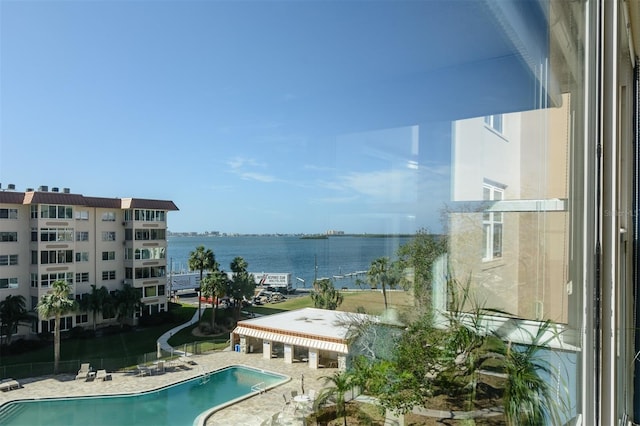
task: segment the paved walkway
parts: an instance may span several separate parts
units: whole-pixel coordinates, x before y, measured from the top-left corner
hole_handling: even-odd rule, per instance
[[[166,332],[158,338],[157,343],[159,348],[166,352],[181,355],[191,355],[182,351],[177,350],[168,344],[168,339],[176,333],[181,330],[197,323],[200,316],[197,308],[195,312],[190,321],[180,325]],[[206,307],[204,304],[200,309],[201,313],[204,313]]]

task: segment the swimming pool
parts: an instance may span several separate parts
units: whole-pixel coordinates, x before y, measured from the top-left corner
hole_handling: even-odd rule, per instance
[[[252,387],[260,383],[262,388],[267,388],[287,381],[289,377],[273,373],[242,366],[231,366],[193,379],[156,390],[137,394],[93,397],[80,397],[57,399],[23,400],[9,403],[0,407],[0,424],[8,426],[90,426],[140,426],[154,425],[191,426],[200,414],[214,407],[256,392]]]

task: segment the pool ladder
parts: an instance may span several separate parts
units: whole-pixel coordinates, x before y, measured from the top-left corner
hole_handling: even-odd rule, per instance
[[[205,372],[203,368],[202,371],[203,373],[200,381],[200,385],[203,385],[209,382],[212,374],[214,373],[212,372]]]
[[[265,382],[260,382],[256,384],[254,384],[251,388],[251,390],[255,392],[262,393],[266,391],[266,389]]]

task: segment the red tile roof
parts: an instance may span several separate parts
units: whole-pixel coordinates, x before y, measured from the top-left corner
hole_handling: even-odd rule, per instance
[[[27,192],[7,191],[0,191],[0,204],[44,204],[63,205],[84,206],[98,208],[128,209],[130,208],[175,211],[179,210],[172,201],[131,198],[114,198],[92,197],[84,196],[80,194],[73,194],[56,192],[32,191]]]

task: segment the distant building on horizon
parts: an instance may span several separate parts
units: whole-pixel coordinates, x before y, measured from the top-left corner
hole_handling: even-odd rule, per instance
[[[15,191],[15,185],[9,185],[8,190],[0,190],[0,302],[10,295],[24,297],[29,311],[34,310],[38,302],[56,280],[65,280],[71,285],[72,293],[78,302],[91,292],[91,285],[95,284],[97,288],[106,287],[112,294],[126,284],[140,289],[144,306],[134,317],[167,310],[166,272],[167,228],[167,212],[179,210],[172,201],[131,198],[104,198],[72,194],[69,189],[43,186],[34,191],[31,187],[24,192]],[[91,313],[78,311],[62,317],[60,330],[69,330],[76,326],[90,326],[92,319]],[[53,331],[53,319],[39,318],[31,328],[22,325],[14,335],[25,337],[39,333]],[[105,318],[98,312],[96,324],[115,322],[115,317]]]
[[[334,230],[328,230],[327,232],[326,230],[326,235],[330,235],[328,236],[335,235],[345,235],[345,233],[344,231]]]

